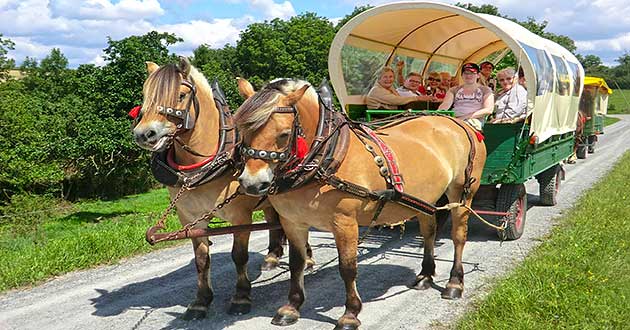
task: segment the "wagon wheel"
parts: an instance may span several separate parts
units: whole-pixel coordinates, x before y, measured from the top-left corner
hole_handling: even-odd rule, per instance
[[[597,136],[595,135],[590,135],[592,136],[588,136],[588,153],[594,153],[595,151],[595,145],[597,141]]]
[[[578,145],[576,149],[576,155],[578,159],[585,159],[586,157],[587,151],[587,147],[584,145]]]
[[[503,221],[507,221],[504,233],[498,232],[499,236],[504,235],[503,237],[507,240],[514,240],[520,238],[524,230],[527,207],[527,194],[524,184],[502,184],[498,192],[496,204],[497,211],[504,212],[508,212],[510,214],[500,219]]]
[[[559,191],[561,179],[562,179],[562,170],[560,165],[556,165],[541,173],[536,177],[540,187],[539,190],[539,197],[541,205],[552,206],[557,204],[557,195]]]

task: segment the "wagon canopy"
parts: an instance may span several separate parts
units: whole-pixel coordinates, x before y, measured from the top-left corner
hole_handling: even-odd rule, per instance
[[[445,71],[457,75],[462,64],[468,62],[478,62],[489,57],[495,64],[511,50],[525,73],[528,96],[528,112],[532,114],[531,131],[541,142],[553,135],[575,131],[579,101],[584,73],[583,68],[573,54],[556,43],[538,36],[512,21],[495,16],[475,13],[461,8],[445,4],[428,2],[401,2],[376,7],[359,14],[346,23],[336,35],[330,48],[328,65],[332,83],[336,93],[344,107],[350,104],[365,104],[364,96],[375,81],[375,72],[384,65],[394,66],[399,59],[405,61],[407,71],[416,71],[425,76],[432,71]]]
[[[589,97],[593,99],[594,113],[598,114],[603,115],[607,114],[608,100],[608,95],[612,94],[613,90],[609,88],[606,82],[603,78],[587,76],[584,79],[584,89],[582,97],[582,104],[585,103],[583,98]],[[588,93],[590,95],[583,95]]]

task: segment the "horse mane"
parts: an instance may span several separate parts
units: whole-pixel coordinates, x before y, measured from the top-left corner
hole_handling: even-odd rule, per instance
[[[142,109],[155,109],[159,105],[170,107],[176,107],[179,100],[179,90],[182,80],[182,72],[176,64],[167,64],[159,68],[148,77],[143,86],[144,102]],[[190,66],[189,80],[196,86],[198,95],[202,90],[209,94],[211,100],[213,97],[212,90],[206,78],[195,67]]]
[[[258,92],[246,100],[239,108],[235,116],[235,120],[238,124],[240,130],[246,135],[252,133],[264,125],[270,118],[281,96],[285,96],[297,90],[305,85],[311,85],[305,80],[280,78],[272,81],[265,86]],[[310,87],[305,96],[310,92],[315,93]]]

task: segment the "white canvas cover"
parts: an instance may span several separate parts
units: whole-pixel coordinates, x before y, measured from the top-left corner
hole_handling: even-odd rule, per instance
[[[375,80],[374,73],[380,66],[391,65],[397,59],[405,60],[411,70],[421,72],[425,76],[430,71],[446,71],[456,75],[463,63],[480,61],[491,54],[512,50],[524,72],[527,79],[528,99],[528,112],[532,114],[531,131],[541,142],[553,135],[575,131],[579,99],[584,72],[578,60],[567,50],[555,43],[534,34],[516,23],[496,16],[474,13],[459,7],[433,2],[399,2],[376,7],[357,15],[343,26],[335,37],[330,49],[328,62],[331,82],[342,105],[353,104],[364,104],[364,95]]]

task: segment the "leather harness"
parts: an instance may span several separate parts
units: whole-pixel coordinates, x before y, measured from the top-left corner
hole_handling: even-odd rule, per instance
[[[166,150],[153,153],[151,159],[151,169],[154,176],[159,182],[167,186],[180,187],[185,184],[191,189],[209,182],[229,171],[236,174],[237,169],[235,156],[239,156],[236,150],[239,139],[238,132],[235,128],[234,121],[225,97],[216,79],[211,83],[215,105],[219,112],[219,140],[215,155],[200,155],[175,137],[175,141],[181,144],[183,149],[194,155],[208,157],[203,165],[187,170],[179,170],[170,165],[175,162],[169,160],[169,154],[172,159],[175,147],[171,144]],[[185,80],[181,83],[190,88],[192,96],[187,105],[187,109],[172,109],[158,106],[158,111],[167,116],[171,115],[182,120],[175,135],[179,134],[182,130],[189,130],[193,128],[201,110],[198,101],[194,84]],[[195,107],[196,115],[193,121],[190,115],[190,105]]]
[[[297,140],[303,134],[296,107],[277,107],[273,112],[294,114],[292,134],[287,149],[278,152],[254,149],[245,145],[241,146],[241,154],[244,159],[249,158],[261,159],[284,162],[275,168],[274,179],[267,194],[276,194],[295,189],[315,181],[328,185],[358,197],[378,201],[376,212],[373,217],[372,224],[376,221],[386,202],[392,202],[432,216],[438,209],[435,205],[404,192],[402,175],[398,170],[394,153],[378,136],[378,130],[387,127],[392,127],[427,113],[404,113],[387,120],[388,124],[374,131],[363,123],[352,121],[344,113],[333,110],[330,96],[323,95],[328,89],[320,87],[318,91],[320,108],[317,132],[308,154],[302,159],[298,159],[295,154]],[[345,158],[348,148],[349,132],[355,134],[373,155],[382,175],[386,182],[387,190],[374,191],[334,175]],[[443,116],[450,119],[465,131],[471,146],[465,173],[464,191],[462,197],[462,203],[470,193],[470,187],[475,180],[471,176],[475,154],[475,142],[472,134],[464,125],[453,117]],[[378,155],[370,145],[365,142],[366,138],[378,146],[384,158]],[[377,157],[381,157],[381,164],[379,164]]]

